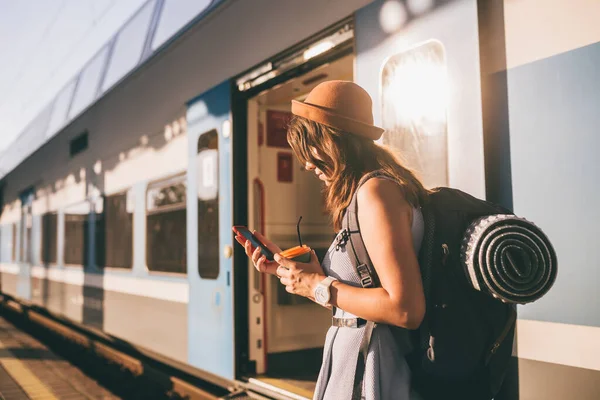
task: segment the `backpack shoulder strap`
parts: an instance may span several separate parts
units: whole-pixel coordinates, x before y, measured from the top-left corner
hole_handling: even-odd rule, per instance
[[[380,171],[374,171],[362,177],[358,184],[342,221],[342,225],[341,240],[349,242],[351,254],[350,259],[354,268],[358,273],[362,287],[365,288],[378,287],[380,284],[376,272],[373,267],[364,243],[360,234],[360,227],[358,219],[358,209],[357,194],[360,187],[368,180],[375,177],[388,177]],[[361,341],[355,373],[352,396],[352,400],[358,400],[362,398],[361,394],[363,389],[365,368],[370,341],[375,324],[371,321],[367,321],[365,328],[365,332]]]
[[[358,207],[357,194],[360,187],[370,179],[380,177],[392,180],[393,179],[381,171],[377,170],[369,173],[362,177],[357,186],[350,203],[346,210],[344,218],[342,222],[342,240],[349,240],[351,254],[350,258],[354,268],[359,275],[361,284],[363,288],[378,287],[380,284],[377,274],[373,267],[365,245],[360,233],[360,225],[358,219]]]
[[[348,207],[342,223],[342,231],[340,240],[349,242],[351,255],[350,259],[354,268],[358,273],[362,287],[367,288],[380,286],[380,281],[370,259],[360,232],[360,227],[358,219],[358,211],[357,196],[358,190],[367,180],[378,177],[394,180],[382,171],[377,170],[365,175],[359,182]],[[422,209],[424,220],[424,236],[418,257],[423,281],[424,292],[428,310],[431,306],[431,287],[435,223],[432,210],[429,204],[422,204]],[[418,346],[424,348],[429,347],[429,322],[426,316],[419,330]]]

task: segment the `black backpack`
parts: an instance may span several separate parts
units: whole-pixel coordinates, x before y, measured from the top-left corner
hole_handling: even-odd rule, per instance
[[[515,306],[501,301],[485,293],[476,290],[468,282],[460,256],[462,242],[466,231],[472,222],[483,216],[512,213],[503,207],[478,199],[459,190],[448,188],[435,188],[422,206],[425,229],[421,248],[418,256],[423,281],[427,310],[423,323],[419,329],[411,332],[413,349],[407,358],[412,374],[412,386],[423,399],[444,399],[479,400],[492,399],[499,391],[508,367],[512,352],[516,314]],[[341,237],[348,239],[350,257],[360,277],[362,287],[375,287],[380,285],[361,237],[358,222],[356,192],[343,220]],[[357,394],[362,383],[362,376],[373,324],[368,322],[365,338],[361,344],[355,382],[355,387]],[[401,328],[390,327],[393,331]]]

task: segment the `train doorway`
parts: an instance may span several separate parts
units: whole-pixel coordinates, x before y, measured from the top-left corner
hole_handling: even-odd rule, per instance
[[[289,62],[304,58],[304,62],[293,69],[282,73],[272,70],[272,78],[268,78],[268,65],[262,73],[259,67],[237,81],[237,90],[247,92],[234,109],[234,165],[234,175],[243,169],[244,176],[233,177],[236,182],[245,181],[245,187],[235,183],[234,220],[245,221],[247,226],[263,233],[283,249],[298,245],[297,222],[302,217],[300,226],[303,242],[311,246],[322,259],[335,235],[325,210],[322,182],[305,170],[296,159],[286,140],[286,128],[291,116],[291,100],[303,100],[314,87],[325,80],[354,80],[353,30],[351,22],[346,21],[296,50],[295,54],[283,56]],[[322,350],[326,332],[331,323],[331,312],[307,299],[287,293],[277,278],[259,273],[238,247],[234,262],[237,270],[244,270],[245,278],[236,273],[236,282],[248,282],[244,290],[236,289],[237,305],[236,317],[238,322],[237,336],[245,332],[247,341],[247,370],[243,372],[253,384],[274,387],[311,399],[322,358]],[[245,325],[240,318],[242,306],[247,313]],[[235,215],[244,206],[246,215]],[[245,194],[245,205],[241,204],[241,191]],[[246,143],[243,150],[240,144],[240,135]],[[271,69],[276,62],[269,62]]]

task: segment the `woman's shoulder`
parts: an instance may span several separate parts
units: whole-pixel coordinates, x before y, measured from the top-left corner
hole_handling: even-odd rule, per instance
[[[377,173],[364,179],[357,191],[357,201],[359,206],[377,203],[390,203],[397,207],[405,204],[410,207],[410,206],[406,200],[401,187],[392,176]]]

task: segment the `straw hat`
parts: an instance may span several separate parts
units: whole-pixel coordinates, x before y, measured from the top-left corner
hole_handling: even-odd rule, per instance
[[[348,81],[333,80],[324,82],[316,86],[309,94],[304,103],[292,99],[292,113],[316,122],[374,140],[380,139],[383,129],[373,125],[372,104],[371,98],[365,90],[355,83]]]

